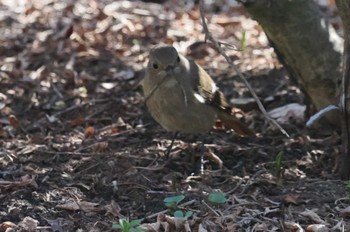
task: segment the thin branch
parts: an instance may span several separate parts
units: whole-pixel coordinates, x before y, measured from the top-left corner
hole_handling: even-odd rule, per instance
[[[200,14],[203,26],[203,28],[205,35],[205,41],[211,41],[214,45],[218,52],[225,58],[229,65],[233,68],[249,90],[256,102],[260,110],[263,114],[264,116],[270,124],[278,128],[285,136],[290,137],[288,133],[278,124],[276,120],[272,119],[268,114],[266,110],[261,102],[258,97],[254,90],[245,77],[232,60],[225,52],[218,41],[213,37],[208,28],[207,23],[205,17],[204,7],[204,3],[203,0],[199,0],[200,10]]]

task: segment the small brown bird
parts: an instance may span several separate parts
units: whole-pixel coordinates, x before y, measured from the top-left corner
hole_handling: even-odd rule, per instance
[[[231,114],[231,109],[223,94],[218,88],[207,72],[192,60],[186,58],[178,53],[174,47],[166,45],[155,46],[150,52],[149,61],[146,70],[146,74],[143,80],[143,88],[146,104],[153,118],[163,127],[167,130],[176,132],[195,133],[204,133],[209,131],[213,126],[216,119],[219,119],[227,129],[233,129],[237,134],[245,136],[250,135],[254,135],[254,132]]]

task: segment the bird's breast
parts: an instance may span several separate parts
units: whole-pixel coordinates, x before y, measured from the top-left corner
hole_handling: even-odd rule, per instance
[[[179,84],[178,81],[174,78],[168,78],[170,79],[166,79],[163,84],[163,88],[164,87],[170,90],[175,90],[178,86],[179,88]]]
[[[166,129],[172,131],[176,131],[193,133],[208,132],[212,127],[217,113],[209,106],[200,102],[195,98],[193,90],[189,86],[187,87],[180,84],[179,81],[174,78],[169,78],[160,85],[147,100],[146,104],[153,118]]]

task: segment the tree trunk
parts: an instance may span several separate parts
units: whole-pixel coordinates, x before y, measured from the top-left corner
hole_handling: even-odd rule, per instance
[[[342,156],[340,162],[340,174],[342,179],[349,179],[350,175],[350,151],[349,147],[350,143],[350,101],[349,103],[350,95],[350,85],[349,81],[350,75],[350,2],[347,0],[335,0],[341,17],[343,22],[344,36],[344,43],[343,66],[342,91],[340,100],[342,109],[342,123],[343,121],[342,130],[342,143],[343,147]]]
[[[300,84],[301,88],[310,99],[318,110],[319,110],[331,104],[338,104],[337,88],[341,75],[339,68],[341,61],[342,41],[335,32],[332,27],[323,16],[318,7],[314,1],[296,0],[246,0],[241,1],[247,10],[256,21],[261,25],[275,50],[277,55],[281,62],[286,68],[292,78]],[[326,116],[328,121],[340,128],[340,114],[334,111]]]

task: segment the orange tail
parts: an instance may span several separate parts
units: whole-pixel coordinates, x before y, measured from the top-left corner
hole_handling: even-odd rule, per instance
[[[247,126],[241,122],[233,116],[224,111],[220,111],[219,113],[218,111],[218,118],[224,124],[225,128],[229,129],[233,129],[237,134],[244,136],[251,136],[255,135],[255,132]]]

